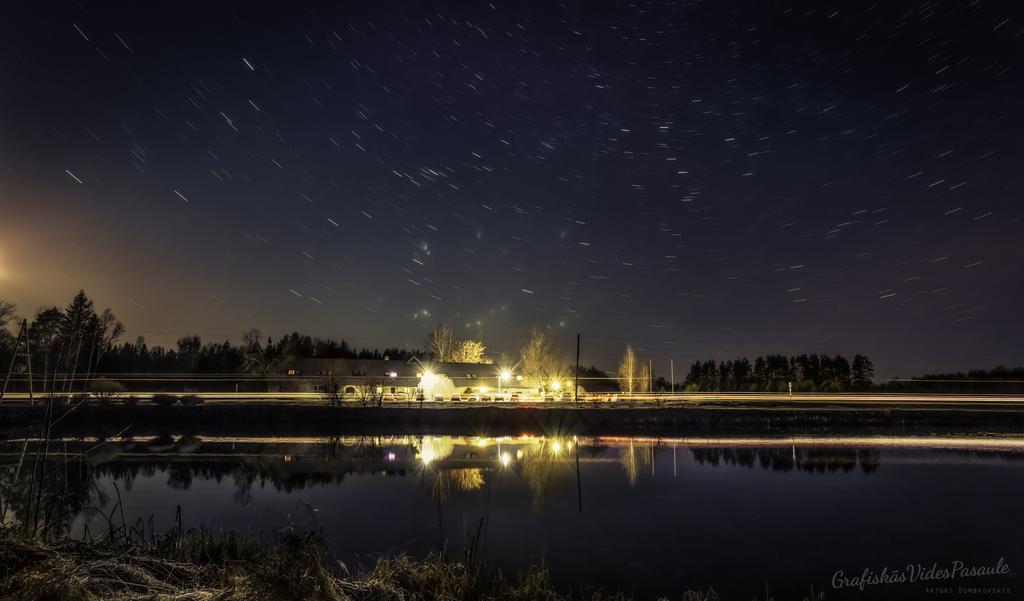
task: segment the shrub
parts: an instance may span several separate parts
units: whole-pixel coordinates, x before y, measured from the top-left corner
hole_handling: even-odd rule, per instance
[[[178,398],[176,396],[167,394],[154,394],[151,400],[153,403],[158,405],[162,407],[170,407],[178,402]]]
[[[118,397],[126,391],[126,387],[120,382],[115,380],[111,380],[104,377],[100,377],[90,383],[89,390],[92,394],[94,398],[98,399],[100,403],[105,404]]]
[[[192,394],[181,397],[180,402],[185,407],[194,407],[200,405],[204,403],[204,399],[196,395]]]

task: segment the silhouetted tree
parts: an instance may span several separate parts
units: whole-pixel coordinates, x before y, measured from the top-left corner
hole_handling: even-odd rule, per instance
[[[851,368],[851,374],[853,381],[853,385],[859,389],[867,388],[872,385],[874,376],[874,366],[870,359],[857,353],[854,357]]]

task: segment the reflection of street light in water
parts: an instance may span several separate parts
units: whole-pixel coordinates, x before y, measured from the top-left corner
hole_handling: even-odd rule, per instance
[[[435,454],[433,450],[428,448],[424,448],[420,455],[421,460],[424,465],[429,465],[435,458]]]
[[[511,456],[506,452],[505,453],[501,453],[499,458],[502,465],[506,467],[510,464],[511,460]]]

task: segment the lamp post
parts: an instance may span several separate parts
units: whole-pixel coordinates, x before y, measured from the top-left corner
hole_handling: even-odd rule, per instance
[[[498,386],[497,386],[499,396],[501,393],[502,381],[509,379],[511,377],[511,373],[508,369],[504,369],[499,372],[498,377]]]

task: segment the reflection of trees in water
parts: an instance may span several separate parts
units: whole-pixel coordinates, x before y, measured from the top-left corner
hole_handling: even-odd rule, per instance
[[[448,458],[453,453],[455,446],[454,442],[449,437],[429,436],[424,436],[412,445],[418,450],[422,462],[428,464],[433,461],[439,461]]]
[[[478,490],[483,487],[485,481],[483,471],[478,468],[462,468],[460,469],[447,469],[439,470],[433,474],[431,493],[435,499],[446,500],[450,499],[455,492],[466,492]]]
[[[766,470],[784,472],[797,470],[810,473],[818,473],[851,472],[859,466],[862,472],[867,474],[876,471],[880,465],[880,453],[874,449],[833,448],[825,447],[798,448],[792,447],[738,448],[728,447],[690,447],[696,463],[716,466],[722,464],[753,468],[755,464]]]
[[[538,444],[522,447],[516,450],[516,461],[514,469],[527,486],[531,493],[535,504],[540,504],[550,490],[553,483],[559,478],[571,472],[573,468],[569,461],[569,451],[559,440],[557,446],[551,441],[542,440]]]
[[[81,459],[56,461],[42,459],[33,463],[30,449],[22,466],[11,464],[0,465],[0,524],[7,526],[22,526],[42,534],[66,535],[75,516],[88,509],[101,507],[108,502],[108,495],[95,484],[96,473],[93,467]]]
[[[1015,461],[1017,462],[1024,461],[1024,453],[1019,451],[1007,450],[988,450],[983,453],[985,457],[996,458],[1008,461]],[[949,451],[957,455],[976,456],[982,454],[979,451],[970,449],[954,449]]]
[[[630,440],[629,445],[618,448],[619,460],[627,474],[628,479],[630,486],[635,486],[638,480],[640,474],[650,472],[653,465],[654,448],[650,444],[638,445]]]
[[[349,473],[404,473],[404,470],[389,469],[384,461],[387,450],[373,444],[331,444],[314,446],[298,444],[282,453],[279,447],[272,456],[249,452],[236,458],[192,456],[187,451],[198,448],[200,441],[186,437],[177,440],[164,436],[141,442],[132,440],[102,446],[87,456],[87,461],[49,457],[45,474],[43,513],[48,512],[66,524],[88,506],[100,507],[108,503],[113,492],[98,483],[102,478],[117,481],[123,492],[131,490],[139,477],[149,478],[164,474],[168,488],[188,491],[196,479],[220,482],[230,476],[235,486],[234,499],[244,505],[251,503],[254,490],[268,486],[283,492],[340,484]],[[23,467],[15,486],[16,465],[0,465],[1,498],[0,512],[19,523],[28,515],[27,498],[31,481],[28,467]],[[146,457],[145,452],[170,453],[162,456]],[[404,454],[397,446],[391,453]],[[408,448],[404,455],[412,455]],[[34,490],[38,493],[38,482]]]
[[[407,438],[351,437],[312,443],[279,440],[235,442],[201,441],[197,437],[160,437],[108,443],[89,451],[84,461],[50,457],[43,473],[45,499],[38,511],[56,530],[66,530],[75,516],[89,507],[101,507],[115,502],[113,488],[101,481],[115,480],[124,492],[131,489],[138,478],[166,478],[167,487],[188,491],[195,480],[227,481],[234,484],[234,500],[241,505],[251,504],[257,491],[267,487],[286,493],[316,487],[339,486],[349,474],[405,474],[408,469],[424,474],[425,491],[444,499],[459,493],[482,490],[488,478],[507,470],[516,474],[530,491],[537,505],[550,495],[558,479],[574,480],[575,452],[582,458],[617,457],[631,486],[637,484],[642,474],[651,472],[656,449],[648,443],[627,442],[601,447],[594,441],[583,441],[581,448],[567,439],[518,439],[506,442],[474,441],[428,436]],[[690,448],[696,463],[812,473],[876,472],[880,465],[880,451],[872,448],[808,447],[696,447]],[[36,505],[28,503],[32,469],[28,459],[15,483],[16,464],[0,464],[0,520],[19,523],[36,515]],[[981,450],[944,451],[949,454],[1013,460],[1024,459],[1023,453]],[[95,442],[70,441],[59,449],[69,457],[95,446]]]

